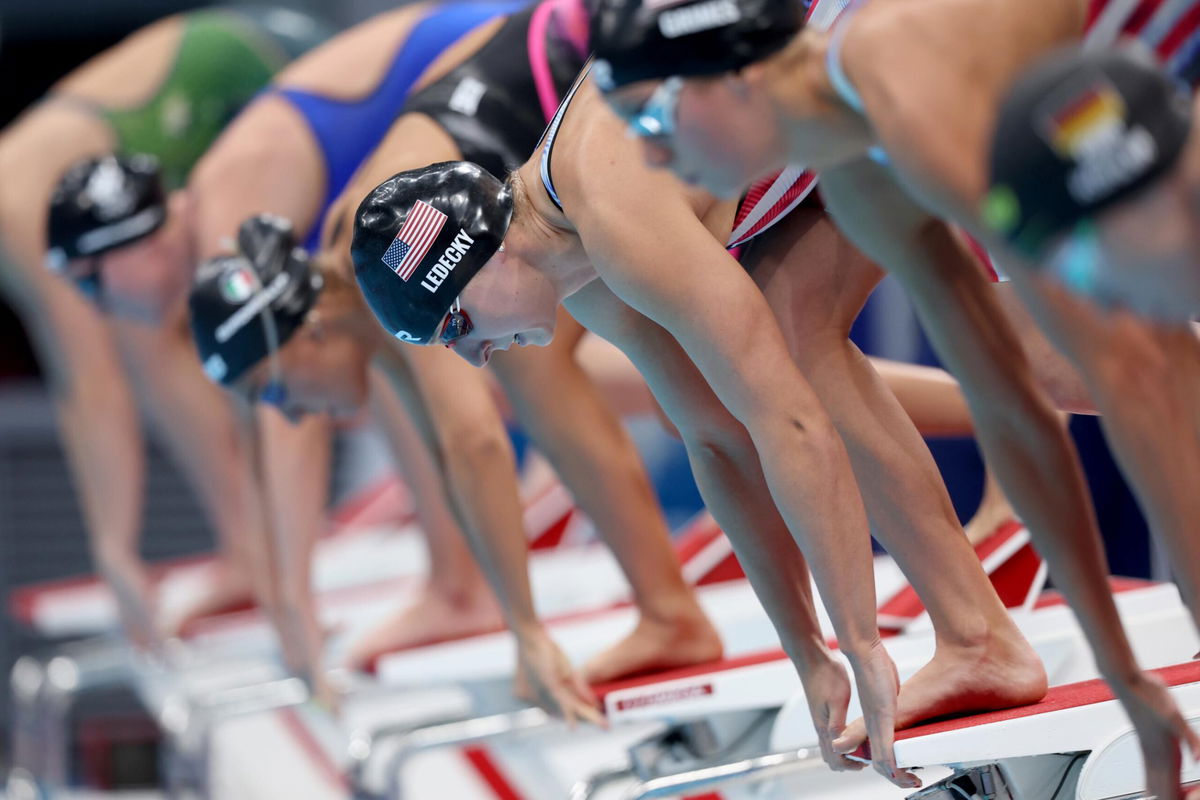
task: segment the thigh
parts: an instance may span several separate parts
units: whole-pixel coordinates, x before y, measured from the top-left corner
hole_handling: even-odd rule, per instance
[[[815,207],[801,206],[751,243],[743,255],[742,262],[763,292],[783,331],[794,356],[803,353],[809,337],[821,333],[833,333],[844,339],[868,297],[883,276],[883,271],[863,255],[841,234],[825,212]]]
[[[1063,292],[1056,298],[1057,292],[1048,292],[1031,285],[1023,286],[1021,277],[1017,276],[1010,282],[996,284],[993,289],[1012,329],[1016,332],[1037,382],[1060,410],[1074,413],[1095,414],[1095,406],[1078,367],[1084,366],[1078,358],[1104,352],[1113,333],[1085,308],[1086,302],[1076,300]]]
[[[77,380],[96,384],[124,385],[124,372],[112,328],[107,319],[76,289],[64,280],[48,273],[30,277],[20,294],[17,308],[34,342],[43,369],[55,391],[62,393],[75,391]]]

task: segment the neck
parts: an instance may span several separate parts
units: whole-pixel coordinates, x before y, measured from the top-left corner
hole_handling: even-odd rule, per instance
[[[763,63],[766,86],[780,124],[784,128],[792,160],[802,162],[815,169],[827,168],[863,156],[876,142],[868,120],[845,104],[834,89],[826,65],[830,35],[807,26],[780,52]]]
[[[544,275],[555,287],[560,300],[573,294],[594,278],[596,273],[584,251],[579,236],[566,217],[549,199],[545,192],[540,189],[540,174],[534,158],[513,175],[514,211],[513,220],[505,239],[506,252],[520,259]],[[526,179],[538,181],[532,187]]]

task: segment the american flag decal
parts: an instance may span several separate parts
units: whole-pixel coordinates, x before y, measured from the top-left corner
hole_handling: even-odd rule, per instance
[[[382,257],[382,261],[402,279],[406,281],[411,277],[417,266],[432,246],[447,219],[446,215],[423,201],[417,201],[397,235]]]

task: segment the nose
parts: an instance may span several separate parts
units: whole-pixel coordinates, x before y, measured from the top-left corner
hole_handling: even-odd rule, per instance
[[[648,166],[663,168],[668,167],[674,159],[673,151],[659,139],[649,138],[642,138],[643,156]]]

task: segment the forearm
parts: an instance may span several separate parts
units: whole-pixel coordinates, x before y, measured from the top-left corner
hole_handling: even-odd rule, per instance
[[[92,553],[100,571],[111,574],[140,563],[139,549],[144,481],[144,445],[133,399],[125,382],[116,375],[92,382],[85,380],[86,376],[75,376],[71,391],[57,396],[57,411],[64,447],[81,503]]]
[[[511,445],[482,375],[454,355],[442,349],[405,347],[396,344],[382,350],[376,361],[412,415],[435,460],[446,488],[448,501],[478,563],[501,604],[506,621],[517,636],[532,635],[541,629],[533,605],[528,575],[528,556],[515,461]]]
[[[1157,339],[1162,349],[1143,358],[1126,358],[1101,380],[1089,381],[1091,394],[1101,415],[1100,420],[1114,455],[1131,484],[1159,545],[1163,548],[1195,623],[1200,627],[1200,536],[1196,536],[1196,520],[1200,518],[1200,492],[1196,492],[1196,479],[1200,474],[1200,411],[1195,400],[1200,394],[1198,346],[1190,330],[1163,332]]]
[[[204,375],[180,318],[158,329],[127,321],[114,321],[123,351],[155,426],[172,455],[195,490],[216,533],[222,554],[231,568],[245,569],[245,548],[250,529],[264,524],[258,490],[252,471],[252,462],[245,452],[247,442],[239,433],[237,418],[230,397]]]
[[[689,444],[688,451],[693,473],[708,509],[730,540],[742,567],[780,638],[781,644],[801,675],[828,654],[825,635],[821,629],[811,589],[811,577],[804,557],[779,513],[766,487],[756,453],[745,436],[746,447],[739,452]]]
[[[285,420],[273,410],[265,407],[257,409],[258,427],[262,440],[262,483],[269,514],[270,570],[274,573],[275,595],[282,608],[312,608],[312,565],[313,553],[325,523],[325,510],[328,505],[332,430],[327,416],[311,415],[295,425]]]
[[[478,588],[484,581],[446,496],[446,489],[440,470],[407,409],[393,390],[381,370],[373,369],[371,373],[371,406],[376,419],[381,423],[393,456],[412,495],[417,522],[427,546],[430,558],[428,580],[431,587],[449,597],[462,596]]]
[[[823,410],[810,408],[801,419],[785,414],[752,416],[747,427],[760,457],[763,472],[772,497],[809,564],[836,631],[841,648],[852,660],[857,654],[870,650],[878,641],[873,563],[867,517],[846,451]]]
[[[467,538],[473,554],[501,604],[507,624],[519,638],[541,630],[534,607],[528,573],[528,552],[523,523],[523,509],[520,501],[514,455],[501,426],[497,436],[465,443],[450,442],[441,459],[451,505]]]
[[[501,354],[493,369],[503,384],[520,424],[566,485],[614,553],[630,583],[642,614],[668,620],[694,604],[684,583],[660,507],[633,441],[569,352],[556,342],[549,348],[532,348]],[[548,394],[544,387],[553,385],[554,391]]]

